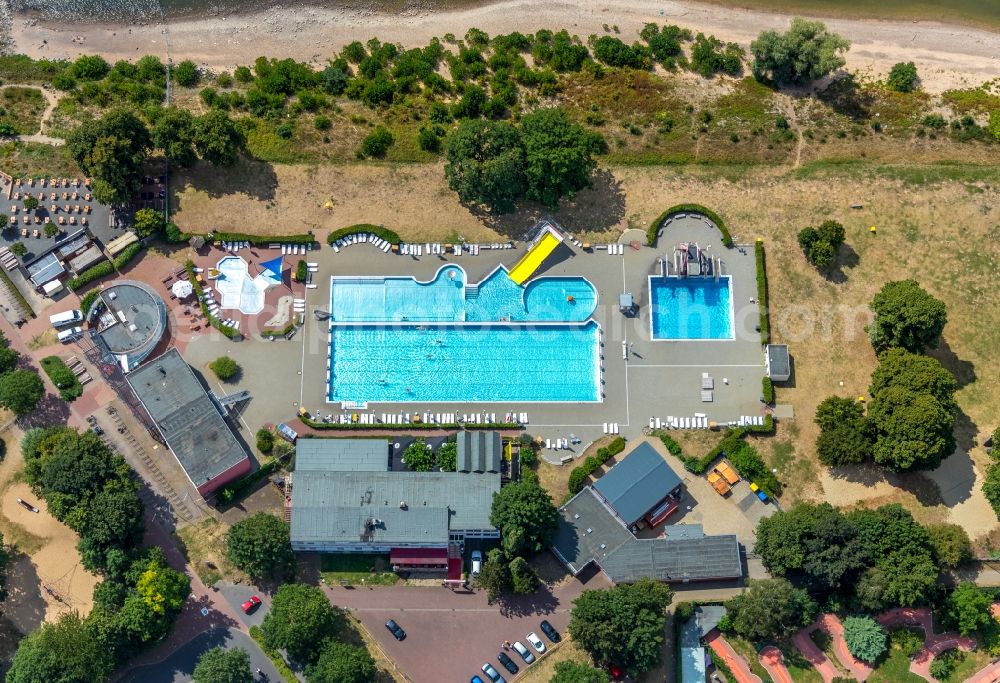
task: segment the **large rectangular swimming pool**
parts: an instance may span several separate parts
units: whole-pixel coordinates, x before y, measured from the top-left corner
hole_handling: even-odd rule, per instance
[[[594,402],[600,400],[599,375],[599,327],[595,322],[577,325],[406,325],[402,326],[334,324],[331,329],[329,401],[385,402]]]
[[[708,278],[686,278],[650,276],[651,330],[653,340],[709,340],[734,338],[731,281],[729,276],[723,276],[716,280]]]

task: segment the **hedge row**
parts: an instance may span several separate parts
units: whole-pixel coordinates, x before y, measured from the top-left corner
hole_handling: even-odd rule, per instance
[[[760,313],[759,323],[761,340],[762,345],[770,342],[770,336],[768,306],[768,292],[764,246],[762,240],[758,238],[755,242],[756,272],[757,274],[758,304]]]
[[[755,483],[770,496],[777,496],[781,490],[781,485],[777,478],[767,466],[755,448],[744,441],[740,440],[725,451],[726,456],[742,478]]]
[[[770,377],[762,377],[762,395],[766,404],[773,405],[775,401],[775,393],[773,383]]]
[[[383,226],[370,224],[357,224],[333,231],[327,238],[327,242],[332,245],[338,240],[351,235],[369,233],[387,241],[394,245],[400,244],[401,240],[400,236],[392,230],[388,229]]]
[[[201,285],[197,280],[194,268],[194,263],[188,259],[185,265],[189,281],[192,285],[202,313],[211,326],[230,339],[236,339],[241,338],[239,330],[224,324],[221,320],[210,313],[206,304],[203,299],[204,290]]]
[[[331,423],[316,421],[300,415],[300,420],[309,427],[319,430],[340,431],[361,431],[390,429],[411,431],[440,429],[449,430],[467,429],[472,430],[519,430],[523,427],[518,423],[441,423],[443,424],[421,422],[417,423],[391,424]]]
[[[114,264],[110,261],[105,260],[92,267],[85,270],[77,276],[67,281],[66,286],[72,291],[76,291],[89,283],[112,274],[115,272]]]
[[[664,445],[671,454],[677,457],[683,457],[681,446],[670,436],[665,432],[660,432],[658,435]]]
[[[83,392],[83,386],[77,377],[61,358],[53,355],[41,359],[40,364],[42,368],[53,383],[59,390],[61,398],[68,403],[81,396]]]
[[[718,228],[722,236],[723,244],[727,247],[733,247],[733,240],[722,218],[712,210],[699,204],[686,203],[673,206],[664,211],[649,226],[647,236],[649,246],[656,246],[659,233],[665,221],[672,216],[681,213],[697,213],[710,219]]]
[[[275,330],[265,330],[261,331],[261,337],[266,339],[283,337],[293,330],[295,326],[294,320],[292,320],[283,328]]]
[[[299,679],[294,672],[288,665],[281,653],[267,647],[264,642],[263,633],[259,626],[254,625],[250,627],[249,634],[273,664],[285,683],[298,683]]]
[[[80,309],[83,316],[86,317],[99,295],[100,291],[99,289],[92,289],[81,298]]]
[[[220,501],[224,504],[228,504],[236,501],[242,499],[247,492],[262,479],[266,478],[272,473],[280,470],[282,463],[280,459],[274,458],[263,464],[255,471],[232,483],[227,486],[220,492],[219,497]]]
[[[279,236],[269,236],[253,235],[231,232],[216,232],[212,234],[212,240],[223,242],[248,242],[254,246],[268,246],[272,244],[286,244],[311,245],[316,243],[313,233],[298,234]],[[191,234],[186,234],[188,239],[190,239]]]
[[[583,489],[587,478],[610,459],[624,450],[626,441],[621,437],[617,437],[607,445],[597,450],[596,455],[587,457],[582,464],[572,470],[568,480],[569,493],[573,496]]]
[[[702,474],[707,471],[710,465],[725,452],[728,452],[735,448],[742,440],[747,432],[746,428],[740,427],[727,429],[722,438],[715,447],[706,454],[700,458],[689,456],[680,456],[686,469],[695,474]]]
[[[12,294],[17,298],[27,315],[33,318],[37,317],[34,310],[21,292],[15,285],[7,273],[4,268],[0,268],[0,276]]]

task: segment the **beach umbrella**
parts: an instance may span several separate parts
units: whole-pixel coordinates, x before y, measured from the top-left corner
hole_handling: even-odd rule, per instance
[[[188,280],[178,280],[171,286],[171,290],[174,295],[181,299],[188,297],[193,293],[193,286]]]

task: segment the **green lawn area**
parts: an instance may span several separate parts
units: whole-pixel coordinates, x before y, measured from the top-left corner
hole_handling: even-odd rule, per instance
[[[753,673],[760,677],[763,682],[771,679],[759,661],[757,651],[752,643],[742,638],[732,635],[727,635],[726,639],[738,654],[745,658]]]
[[[320,569],[323,580],[329,584],[336,584],[343,581],[353,584],[378,585],[393,585],[399,580],[398,576],[390,570],[388,555],[364,554],[323,554],[320,559]]]
[[[925,680],[909,671],[910,657],[902,642],[906,637],[905,633],[906,629],[897,629],[890,634],[890,647],[886,656],[875,668],[872,674],[867,680],[871,683],[919,683]],[[911,629],[913,633],[919,634],[921,641],[924,635],[922,629]]]
[[[971,652],[958,652],[956,656],[957,662],[954,670],[951,675],[944,679],[942,679],[942,683],[960,683],[970,678],[973,674],[989,664],[992,658],[987,651],[981,649]]]
[[[63,400],[70,402],[82,395],[83,387],[79,380],[61,358],[57,356],[48,356],[41,360],[42,368],[58,389]]]
[[[785,664],[793,680],[797,683],[822,683],[822,677],[816,669],[808,662],[794,645],[790,642],[781,642],[776,645],[782,653]]]

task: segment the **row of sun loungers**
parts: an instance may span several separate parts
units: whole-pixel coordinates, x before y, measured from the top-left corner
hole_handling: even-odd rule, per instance
[[[6,270],[11,271],[18,267],[18,258],[12,253],[8,247],[4,246],[0,248],[0,262]]]
[[[736,421],[737,426],[764,426],[765,422],[765,417],[761,415],[754,416],[742,416]]]
[[[603,430],[604,434],[619,434],[619,423],[603,423]]]
[[[354,244],[365,243],[370,243],[385,252],[390,251],[392,244],[388,241],[381,238],[371,233],[358,233],[346,236],[336,241],[331,245],[335,253],[339,253],[340,249]]]
[[[697,414],[693,417],[679,417],[669,416],[664,419],[651,417],[649,420],[649,429],[705,429],[709,428],[709,422],[707,416],[703,414]]]
[[[92,381],[92,378],[87,371],[86,367],[82,364],[76,356],[72,356],[66,360],[66,364],[78,379],[82,385],[85,385]]]
[[[545,447],[548,449],[553,449],[557,450],[562,449],[569,449],[569,440],[565,438],[555,438],[554,443],[552,439],[545,439]]]
[[[310,245],[288,244],[280,244],[276,245],[270,245],[271,248],[280,248],[282,255],[295,255],[304,254],[310,250]]]
[[[623,255],[624,253],[625,246],[621,244],[608,244],[607,248],[609,255]]]

